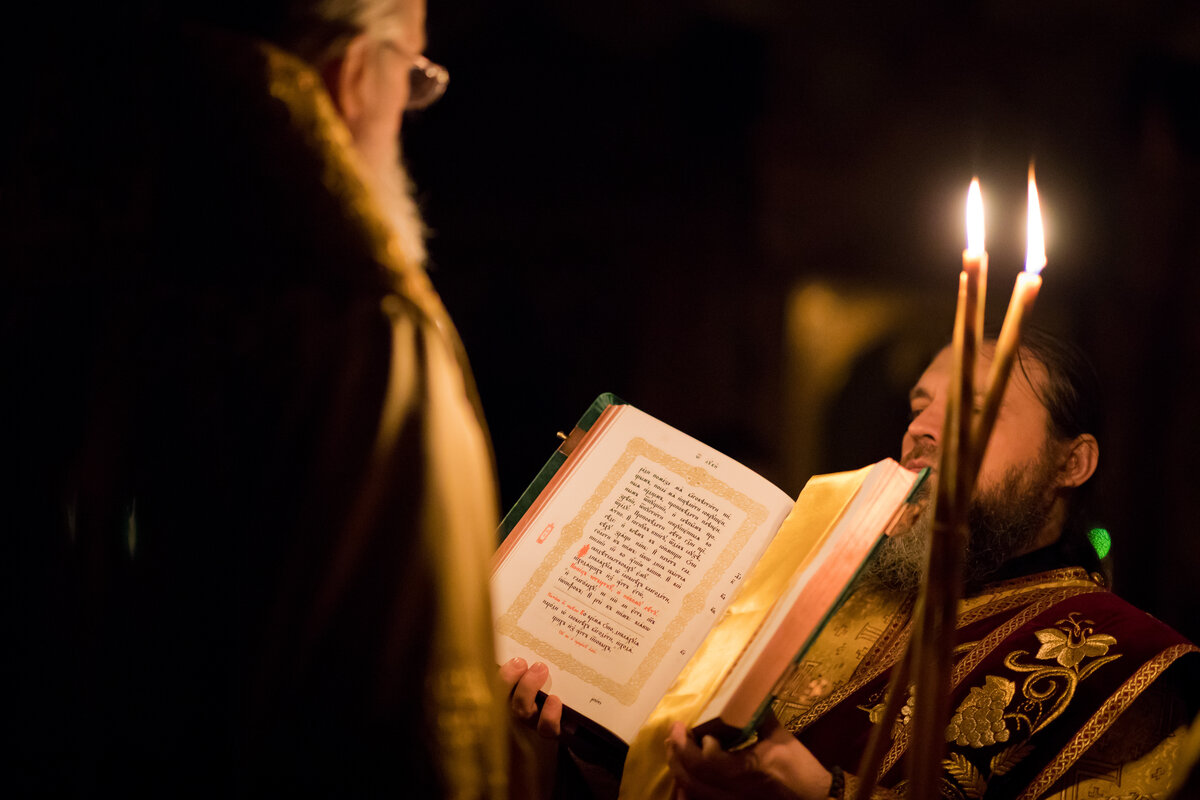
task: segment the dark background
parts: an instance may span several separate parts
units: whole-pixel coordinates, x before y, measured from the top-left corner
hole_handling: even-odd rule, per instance
[[[744,461],[794,495],[808,473],[857,467],[897,452],[907,410],[904,396],[936,342],[948,337],[963,238],[963,200],[973,174],[983,181],[991,266],[989,319],[997,324],[1024,259],[1025,167],[1035,159],[1047,231],[1048,266],[1033,321],[1076,340],[1094,359],[1107,393],[1096,521],[1113,531],[1116,590],[1192,636],[1200,639],[1200,599],[1190,588],[1200,565],[1194,509],[1195,387],[1200,371],[1200,238],[1195,190],[1200,156],[1200,9],[1195,3],[1037,0],[900,4],[774,0],[613,0],[609,2],[431,0],[428,54],[451,70],[450,92],[439,104],[405,122],[405,149],[433,235],[432,272],[471,355],[493,436],[504,504],[510,504],[594,396],[608,390]],[[851,373],[817,382],[796,357],[796,326],[850,326],[852,309],[870,319],[890,312],[890,327],[854,352]],[[800,408],[817,408],[818,435],[795,422]]]

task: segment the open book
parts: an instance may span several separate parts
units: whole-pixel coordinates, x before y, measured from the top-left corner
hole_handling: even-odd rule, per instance
[[[553,684],[545,690],[560,696],[564,704],[628,743],[725,612],[776,534],[785,526],[805,523],[790,512],[800,505],[757,474],[696,440],[609,395],[601,395],[501,524],[506,537],[493,559],[491,581],[498,657],[501,663],[515,655],[549,664]],[[738,637],[723,677],[696,726],[729,742],[752,729],[778,681],[819,630],[912,492],[917,476],[888,458],[871,468],[828,525],[802,533],[803,549],[787,587],[761,623]]]

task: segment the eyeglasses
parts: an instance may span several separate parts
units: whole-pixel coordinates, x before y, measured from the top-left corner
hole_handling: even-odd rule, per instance
[[[385,40],[383,44],[411,61],[409,71],[410,91],[405,111],[424,109],[436,101],[445,93],[449,80],[448,69],[419,54],[411,54],[393,42]]]
[[[422,55],[412,57],[412,65],[410,69],[410,94],[405,110],[417,110],[427,107],[436,101],[445,93],[449,80],[449,74],[446,68],[428,59]]]

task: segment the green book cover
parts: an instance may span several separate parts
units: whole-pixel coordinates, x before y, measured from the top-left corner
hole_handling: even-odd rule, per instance
[[[506,538],[567,459],[569,453],[560,446],[552,454],[529,485],[502,519],[499,528],[500,542]],[[624,402],[615,394],[606,392],[599,395],[580,418],[575,427],[578,431],[587,432],[607,407],[611,405],[620,405]]]

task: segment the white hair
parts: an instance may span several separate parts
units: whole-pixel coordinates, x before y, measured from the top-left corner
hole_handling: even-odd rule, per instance
[[[383,36],[409,24],[424,24],[424,3],[419,0],[308,0],[290,4],[284,29],[280,34],[280,43],[317,67],[321,67],[341,54],[351,39],[364,32],[374,36]]]

